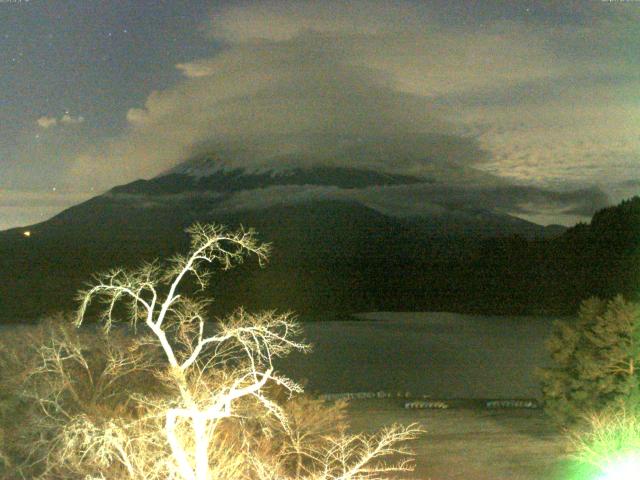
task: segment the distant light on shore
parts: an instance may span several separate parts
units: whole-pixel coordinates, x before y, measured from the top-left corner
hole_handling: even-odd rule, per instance
[[[28,237],[32,236],[31,235],[31,231],[27,230],[25,231],[23,231],[23,236]]]

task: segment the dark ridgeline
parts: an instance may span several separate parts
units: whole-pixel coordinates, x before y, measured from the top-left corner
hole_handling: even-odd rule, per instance
[[[629,300],[637,300],[640,296],[640,197],[636,196],[617,205],[596,212],[589,224],[581,223],[567,230],[557,238],[536,240],[528,240],[518,237],[485,240],[478,251],[474,260],[468,264],[469,273],[472,278],[470,292],[477,292],[481,310],[489,311],[492,300],[504,306],[506,312],[536,313],[540,312],[567,313],[576,312],[580,302],[592,296],[609,299],[620,293]]]
[[[274,243],[270,265],[262,271],[250,263],[214,277],[211,287],[218,313],[243,304],[247,308],[274,308],[310,313],[380,310],[428,310],[500,314],[574,313],[580,301],[594,294],[607,299],[619,293],[637,300],[640,284],[640,200],[639,196],[596,213],[590,224],[580,224],[570,229],[543,227],[509,216],[474,208],[459,208],[428,218],[401,218],[385,215],[354,201],[318,200],[222,214],[212,213],[230,192],[270,185],[336,185],[347,189],[375,185],[411,184],[428,180],[331,167],[292,172],[277,178],[269,174],[242,175],[234,170],[209,179],[172,174],[122,186],[67,210],[45,222],[29,227],[33,235],[25,237],[21,228],[0,233],[0,322],[32,320],[51,311],[74,308],[73,295],[93,273],[117,266],[137,266],[141,261],[169,257],[173,252],[186,251],[188,238],[182,230],[193,222],[217,222],[233,227],[241,224],[255,228],[263,240]]]

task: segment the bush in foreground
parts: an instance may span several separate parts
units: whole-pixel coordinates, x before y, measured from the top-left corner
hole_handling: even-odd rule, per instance
[[[575,453],[574,457],[582,463],[592,465],[601,470],[605,470],[628,459],[640,460],[640,418],[637,411],[632,411],[622,408],[613,408],[599,413],[590,415],[587,419],[586,427],[572,430],[570,434],[570,439]]]
[[[97,310],[104,328],[101,335],[83,335],[70,329],[63,321],[53,326],[43,343],[33,343],[33,354],[22,369],[18,368],[21,352],[6,356],[17,371],[25,371],[26,386],[23,390],[7,380],[15,390],[24,424],[19,429],[20,443],[2,447],[6,457],[18,460],[6,462],[5,470],[33,478],[112,478],[205,480],[210,479],[354,479],[383,478],[388,473],[411,469],[403,443],[420,433],[415,426],[392,426],[373,436],[349,435],[341,427],[341,406],[327,407],[315,401],[300,398],[301,386],[276,372],[272,361],[293,351],[309,349],[299,338],[300,328],[291,316],[272,313],[251,314],[241,309],[214,324],[206,320],[208,300],[183,296],[177,290],[188,276],[203,290],[211,274],[205,267],[215,262],[225,271],[251,254],[261,262],[267,259],[268,247],[257,242],[252,231],[229,232],[219,226],[195,225],[188,230],[192,238],[189,255],[172,257],[166,264],[152,263],[132,271],[118,269],[95,277],[95,282],[79,296],[81,304],[75,323],[80,327],[94,299],[102,303]],[[113,325],[123,311],[131,332],[122,332]],[[399,455],[398,463],[385,463],[384,457]],[[12,423],[4,416],[3,425]]]

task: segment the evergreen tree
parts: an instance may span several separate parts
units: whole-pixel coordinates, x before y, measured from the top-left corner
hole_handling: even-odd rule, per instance
[[[547,345],[554,366],[541,370],[542,388],[545,400],[545,409],[550,416],[563,425],[574,423],[587,413],[598,412],[615,405],[634,407],[640,397],[638,393],[640,350],[640,305],[625,301],[621,295],[607,302],[597,298],[592,298],[582,303],[577,322],[557,321]]]

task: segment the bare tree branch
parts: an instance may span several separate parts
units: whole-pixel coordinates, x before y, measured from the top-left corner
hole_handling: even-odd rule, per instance
[[[302,329],[290,313],[267,312],[252,314],[241,308],[214,324],[206,322],[209,301],[180,295],[179,290],[188,275],[203,289],[207,286],[212,263],[225,271],[243,262],[246,256],[255,256],[261,265],[266,262],[270,247],[257,241],[254,230],[230,232],[221,226],[195,224],[186,231],[192,236],[189,254],[175,256],[166,263],[149,262],[134,270],[116,269],[94,277],[94,282],[80,293],[75,325],[82,325],[94,300],[102,322],[104,340],[120,332],[114,326],[117,314],[125,309],[127,321],[136,333],[136,339],[127,338],[127,350],[104,343],[99,362],[64,328],[38,349],[39,363],[30,374],[39,380],[31,393],[44,414],[47,434],[38,441],[36,452],[45,451],[44,457],[32,460],[45,466],[40,476],[64,478],[64,472],[73,471],[87,478],[175,479],[198,480],[249,479],[358,480],[383,478],[385,474],[411,470],[403,443],[414,438],[420,431],[415,425],[390,427],[373,436],[305,434],[299,421],[291,422],[285,407],[271,395],[275,390],[289,398],[303,390],[299,384],[275,371],[274,360],[295,351],[309,351],[309,346],[300,339]],[[291,443],[268,447],[271,454],[263,457],[249,428],[229,437],[224,429],[232,419],[245,426],[251,422],[261,425],[262,437],[268,439],[277,431]],[[155,389],[127,393],[125,383],[138,374],[149,374]],[[138,321],[147,329],[147,336],[137,334]],[[385,463],[384,457],[400,456],[398,463]],[[108,410],[103,410],[105,403],[112,402]]]

